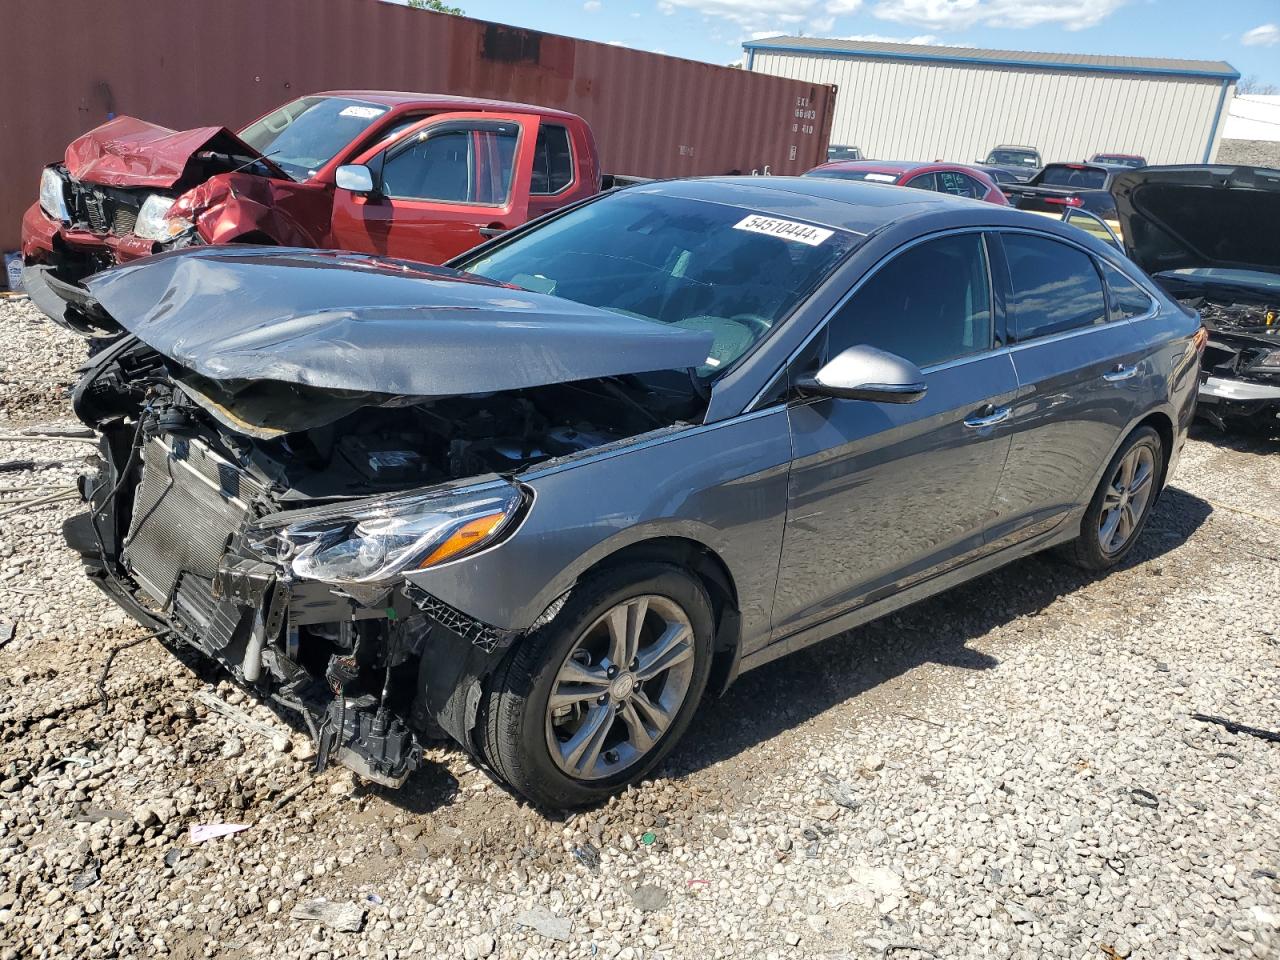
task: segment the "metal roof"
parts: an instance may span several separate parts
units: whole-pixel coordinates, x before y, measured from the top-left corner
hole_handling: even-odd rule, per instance
[[[805,53],[830,56],[928,61],[985,66],[1015,67],[1064,71],[1084,71],[1123,74],[1149,74],[1235,80],[1241,76],[1228,62],[1178,59],[1036,52],[849,40],[843,39],[781,36],[743,43],[744,49]]]

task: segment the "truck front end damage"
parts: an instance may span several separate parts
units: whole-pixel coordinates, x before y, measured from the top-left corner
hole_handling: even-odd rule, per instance
[[[88,510],[66,523],[66,539],[82,555],[88,575],[142,624],[165,630],[218,662],[244,684],[299,715],[317,742],[317,766],[337,761],[375,782],[397,788],[421,762],[423,740],[448,735],[470,750],[483,680],[521,632],[481,622],[416,586],[409,575],[497,548],[518,532],[535,499],[519,475],[530,466],[608,446],[699,414],[701,399],[692,390],[663,392],[632,377],[599,373],[601,361],[625,371],[648,351],[688,362],[708,349],[702,336],[651,331],[626,317],[608,321],[619,348],[606,362],[566,347],[558,360],[548,359],[557,340],[581,344],[592,313],[567,308],[545,325],[526,323],[504,343],[496,337],[507,311],[557,307],[554,300],[439,270],[421,275],[368,258],[292,251],[261,253],[207,248],[107,274],[89,283],[97,306],[134,331],[97,357],[73,395],[75,414],[100,433],[98,464],[80,482]],[[317,282],[329,282],[365,303],[371,289],[383,289],[395,304],[281,316],[270,299],[295,280],[313,297]],[[464,300],[467,321],[477,325],[457,347],[474,366],[469,370],[441,339],[461,321],[448,312]],[[260,277],[271,294],[217,307],[229,286],[243,292]],[[475,393],[437,395],[429,387],[454,377],[475,380]],[[520,363],[522,337],[537,367]],[[477,313],[487,304],[492,323],[478,323]],[[273,317],[264,325],[251,303]],[[427,302],[406,305],[406,292]]]

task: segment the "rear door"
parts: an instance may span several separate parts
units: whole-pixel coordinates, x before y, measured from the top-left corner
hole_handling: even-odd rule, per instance
[[[825,338],[796,363],[795,376],[810,375],[822,360],[856,344],[867,344],[907,358],[921,367],[928,393],[914,404],[896,404],[833,398],[792,400],[788,410],[794,450],[783,551],[774,611],[775,636],[779,639],[980,553],[1009,443],[1009,418],[1016,387],[1012,363],[998,336],[998,309],[991,292],[986,244],[980,231],[939,236],[909,247],[879,268],[828,321]]]
[[[391,146],[359,159],[373,171],[376,190],[368,195],[335,189],[331,241],[337,247],[441,264],[493,235],[524,223],[528,217],[530,183],[540,118],[524,115],[450,113],[429,118],[409,127]]]
[[[1013,406],[1011,447],[994,504],[996,523],[991,538],[1003,546],[1048,530],[1092,493],[1096,478],[1126,427],[1138,417],[1144,402],[1144,384],[1158,375],[1125,311],[1109,304],[1100,264],[1082,247],[1029,231],[1002,231],[999,236],[1004,262],[996,275],[1006,283],[1011,353],[1019,384],[1018,399]]]

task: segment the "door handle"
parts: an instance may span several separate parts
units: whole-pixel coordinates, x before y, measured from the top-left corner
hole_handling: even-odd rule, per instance
[[[499,227],[481,227],[477,230],[483,237],[490,238],[495,237],[507,232],[507,228]]]
[[[1138,369],[1137,365],[1126,366],[1122,364],[1117,364],[1114,368],[1103,375],[1103,379],[1109,382],[1120,382],[1128,380],[1138,375]]]
[[[1012,415],[1011,407],[1001,407],[995,408],[988,405],[979,412],[963,421],[965,426],[974,429],[987,427],[1002,423],[1010,419]]]

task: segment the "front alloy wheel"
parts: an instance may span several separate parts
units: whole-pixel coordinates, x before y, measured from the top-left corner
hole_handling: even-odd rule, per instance
[[[547,808],[578,807],[601,801],[648,774],[675,745],[692,719],[710,674],[714,617],[707,591],[694,575],[676,566],[657,562],[639,562],[605,569],[580,580],[554,615],[517,643],[488,680],[479,718],[479,743],[493,771],[524,796]]]
[[[547,746],[558,767],[570,777],[587,780],[609,777],[643,760],[667,730],[687,697],[693,676],[693,633],[688,614],[669,597],[646,595],[622,601],[603,614],[580,636],[556,675],[546,713]]]

